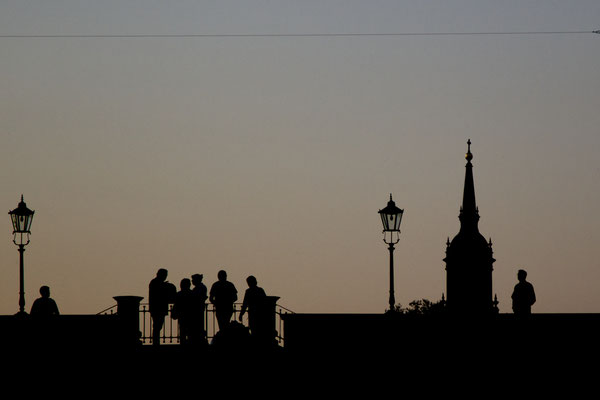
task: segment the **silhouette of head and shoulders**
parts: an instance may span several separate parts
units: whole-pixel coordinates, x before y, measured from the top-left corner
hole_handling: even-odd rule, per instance
[[[185,278],[181,280],[180,285],[180,289],[179,293],[186,295],[190,293],[191,293],[191,280],[187,278]]]
[[[191,276],[191,281],[194,287],[193,287],[192,291],[196,294],[203,298],[205,300],[207,297],[207,287],[204,285],[203,280],[203,274],[195,274]]]
[[[39,290],[41,297],[35,300],[33,304],[31,309],[30,314],[35,317],[48,317],[60,315],[56,302],[50,297],[50,288],[47,286],[42,286]]]
[[[245,296],[251,301],[257,301],[267,296],[263,288],[259,287],[257,280],[254,276],[250,275],[246,280],[248,285],[248,289],[246,289]]]
[[[183,278],[180,283],[180,291],[176,294],[174,302],[173,311],[173,316],[175,319],[182,318],[188,318],[193,310],[193,293],[191,289],[191,281],[187,278]]]
[[[233,284],[227,280],[227,274],[225,270],[220,270],[217,275],[218,279],[211,287],[210,296],[210,300],[212,304],[219,305],[230,305],[234,303],[237,299],[237,290]]]
[[[167,270],[163,268],[159,268],[157,272],[155,278],[153,278],[150,284],[152,285],[155,284],[159,284],[165,282],[168,276],[168,270]]]

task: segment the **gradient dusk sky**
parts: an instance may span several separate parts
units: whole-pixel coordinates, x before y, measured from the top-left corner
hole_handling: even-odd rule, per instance
[[[404,213],[401,238],[395,253],[396,301],[405,306],[413,299],[439,300],[445,290],[444,243],[458,232],[467,139],[471,138],[480,232],[492,240],[495,258],[493,284],[501,312],[510,312],[510,299],[518,268],[526,269],[538,295],[534,312],[600,312],[600,34],[599,0],[270,0],[157,1],[153,0],[3,0],[0,4],[0,203],[6,212],[16,207],[22,193],[28,206],[36,212],[25,256],[26,308],[28,312],[42,285],[48,285],[63,314],[95,313],[114,304],[113,295],[147,295],[148,283],[160,266],[168,269],[171,283],[201,272],[208,287],[222,268],[242,293],[247,275],[253,274],[268,294],[281,296],[280,304],[296,312],[385,312],[388,299],[388,255],[377,211],[386,205],[390,192]],[[18,252],[12,241],[10,219],[6,214],[0,249],[0,315],[18,311]],[[26,36],[233,34],[544,32],[585,32],[581,33],[504,35],[244,37],[21,37]]]

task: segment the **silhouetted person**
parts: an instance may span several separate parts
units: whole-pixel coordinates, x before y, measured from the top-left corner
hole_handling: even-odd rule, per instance
[[[42,286],[39,290],[41,297],[35,300],[31,307],[30,314],[35,317],[49,317],[56,316],[60,314],[56,303],[50,296],[50,288],[47,286]]]
[[[234,310],[234,303],[237,299],[237,291],[235,287],[231,282],[227,281],[227,276],[226,271],[222,270],[218,272],[218,281],[213,284],[210,291],[210,301],[215,307],[216,316],[220,331],[228,327]]]
[[[152,332],[153,336],[152,345],[160,345],[160,333],[164,324],[165,317],[168,313],[169,304],[171,300],[172,292],[172,285],[166,281],[168,274],[168,270],[162,268],[157,271],[156,277],[152,279],[149,285],[149,309],[153,324]]]
[[[192,283],[194,286],[192,290],[193,296],[193,314],[190,329],[190,340],[196,344],[203,342],[205,337],[204,326],[205,303],[208,297],[207,294],[208,293],[207,288],[202,282],[203,278],[203,274],[194,274],[192,277]]]
[[[257,285],[257,279],[253,276],[249,276],[246,280],[249,289],[246,289],[241,310],[239,317],[239,321],[241,322],[247,309],[248,312],[248,324],[252,334],[256,334],[259,329],[256,322],[260,322],[258,315],[261,311],[261,309],[264,305],[264,301],[266,298],[266,294],[264,290]]]
[[[523,270],[519,270],[517,275],[519,282],[515,286],[512,296],[512,307],[514,314],[522,316],[531,314],[531,306],[536,302],[536,298],[533,286],[532,284],[526,281],[527,272]]]
[[[191,288],[191,281],[187,278],[183,278],[180,283],[180,291],[176,294],[171,316],[179,322],[179,329],[180,343],[184,345],[188,344],[190,339],[190,330],[194,316],[194,300]]]

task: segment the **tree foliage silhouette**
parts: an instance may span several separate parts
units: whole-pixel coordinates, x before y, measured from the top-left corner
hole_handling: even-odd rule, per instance
[[[427,299],[421,299],[417,300],[414,300],[409,303],[408,307],[402,307],[400,303],[396,306],[395,311],[401,314],[410,315],[426,315],[439,314],[445,312],[445,301],[441,300],[437,302],[433,302]]]

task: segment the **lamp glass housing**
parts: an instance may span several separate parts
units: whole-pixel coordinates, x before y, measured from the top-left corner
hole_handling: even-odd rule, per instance
[[[16,209],[9,211],[9,213],[13,227],[13,234],[21,234],[25,233],[30,234],[32,222],[35,211],[28,209],[26,204],[21,197],[21,201]]]
[[[377,211],[380,215],[382,222],[384,232],[400,232],[400,226],[404,210],[397,207],[390,194],[390,199],[387,205],[384,209]]]

